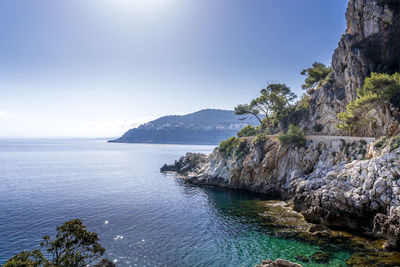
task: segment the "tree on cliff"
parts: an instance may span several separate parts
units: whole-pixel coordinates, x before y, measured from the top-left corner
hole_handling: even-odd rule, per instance
[[[261,126],[267,127],[270,132],[273,132],[273,127],[276,122],[279,122],[280,119],[285,116],[288,110],[291,106],[292,101],[297,97],[286,84],[270,84],[265,88],[260,91],[260,96],[252,100],[250,104],[245,104],[239,105],[235,107],[235,115],[252,115],[256,117],[260,122]],[[265,119],[260,119],[262,115]]]
[[[313,88],[318,85],[321,85],[327,78],[332,72],[332,68],[327,66],[322,63],[318,62],[314,62],[316,63],[313,63],[312,67],[305,69],[301,72],[301,75],[306,76],[305,81],[305,82],[302,86],[303,89],[308,89]]]
[[[262,119],[259,110],[252,106],[247,104],[240,104],[234,108],[235,114],[238,115],[251,115],[255,116],[260,123],[261,125],[262,123]],[[246,117],[241,118],[244,120]]]
[[[367,125],[372,122],[374,118],[372,113],[374,109],[385,108],[385,112],[387,115],[390,111],[389,107],[391,98],[392,98],[400,93],[400,74],[396,73],[392,75],[372,73],[370,77],[365,80],[363,87],[357,90],[357,98],[349,103],[346,108],[346,112],[342,112],[338,114],[339,122],[336,127],[343,130],[350,131],[359,127]]]
[[[83,267],[92,263],[104,254],[105,250],[98,242],[99,239],[97,234],[93,232],[88,232],[85,225],[78,218],[67,222],[57,228],[57,233],[55,239],[52,241],[49,236],[44,236],[44,242],[40,244],[42,247],[46,247],[47,254],[51,255],[51,259],[46,259],[41,251],[42,250],[26,251],[22,252],[11,258],[5,263],[4,267],[43,267],[51,267],[55,266],[60,267]]]

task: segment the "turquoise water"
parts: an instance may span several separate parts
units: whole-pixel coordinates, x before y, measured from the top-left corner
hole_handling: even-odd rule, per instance
[[[0,264],[22,250],[30,250],[37,247],[43,235],[54,233],[57,226],[68,220],[80,217],[90,230],[98,233],[102,244],[107,250],[105,256],[117,262],[117,266],[252,266],[267,258],[271,259],[282,258],[294,261],[297,254],[310,256],[314,251],[320,251],[319,247],[296,241],[280,238],[258,224],[254,219],[242,215],[241,203],[251,201],[260,201],[262,197],[246,192],[213,188],[201,188],[185,184],[171,176],[160,173],[159,169],[164,163],[173,161],[188,151],[208,153],[214,148],[207,146],[124,144],[109,144],[102,140],[0,140]],[[343,266],[344,260],[350,256],[348,252],[337,252],[329,266]]]

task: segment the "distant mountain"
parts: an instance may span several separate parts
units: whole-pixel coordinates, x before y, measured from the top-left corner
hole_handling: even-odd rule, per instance
[[[133,143],[154,143],[177,144],[218,144],[223,140],[235,135],[241,129],[247,125],[258,125],[257,119],[249,118],[245,120],[240,120],[240,117],[235,115],[234,111],[228,110],[206,109],[197,112],[181,116],[177,115],[165,116],[152,121],[129,130],[121,137],[115,140],[108,141],[110,142]]]

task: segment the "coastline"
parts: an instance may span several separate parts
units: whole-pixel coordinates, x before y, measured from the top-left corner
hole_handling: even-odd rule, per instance
[[[376,173],[372,167],[379,162],[388,162],[396,170],[398,156],[400,149],[390,151],[389,147],[375,148],[377,141],[368,143],[364,140],[356,141],[348,143],[343,140],[316,141],[308,140],[306,148],[280,145],[278,141],[270,137],[265,143],[255,143],[250,141],[243,151],[237,151],[230,155],[225,155],[217,148],[208,156],[202,154],[188,153],[170,165],[165,165],[161,168],[161,172],[173,172],[186,182],[201,186],[206,185],[235,189],[244,189],[259,193],[285,201],[292,211],[303,218],[308,224],[308,231],[299,231],[292,227],[287,228],[294,230],[289,236],[300,236],[304,240],[312,240],[315,235],[309,230],[321,229],[327,240],[339,240],[334,230],[343,230],[348,231],[340,237],[348,240],[344,243],[355,243],[349,247],[358,247],[360,251],[354,252],[350,262],[360,261],[358,256],[367,254],[376,255],[376,262],[380,264],[389,257],[393,259],[389,266],[400,264],[400,258],[397,250],[398,236],[389,231],[393,228],[385,228],[386,224],[396,219],[396,212],[400,206],[389,207],[385,203],[387,197],[372,191],[383,192],[393,185],[387,182],[384,189],[377,189],[381,183],[382,179],[375,167]],[[366,188],[370,186],[369,190],[357,190],[359,186]],[[366,173],[362,175],[354,175],[356,169],[358,173]],[[362,243],[369,244],[361,249]],[[275,213],[277,219],[282,213]],[[397,181],[393,177],[393,182],[397,185]],[[359,245],[358,240],[364,240]],[[369,171],[375,175],[368,175]],[[390,195],[396,199],[397,195]]]

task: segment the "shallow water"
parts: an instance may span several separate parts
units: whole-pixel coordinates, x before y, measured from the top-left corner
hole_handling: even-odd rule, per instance
[[[108,144],[103,140],[0,140],[0,265],[19,251],[37,248],[43,235],[55,233],[55,227],[68,220],[80,217],[90,230],[98,233],[102,244],[107,250],[105,256],[117,262],[117,266],[252,266],[267,258],[271,259],[282,258],[295,261],[296,255],[309,255],[321,249],[316,246],[293,240],[277,237],[250,216],[244,216],[242,211],[244,202],[259,201],[261,197],[248,192],[213,188],[202,188],[185,184],[171,176],[160,173],[159,169],[164,163],[173,161],[188,151],[209,153],[214,147],[206,146],[128,144]],[[346,251],[336,252],[329,266],[344,266],[344,262],[350,255]],[[319,266],[311,263],[303,266]]]

